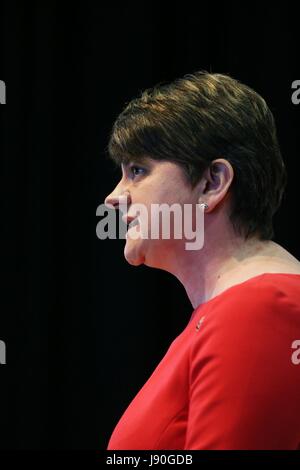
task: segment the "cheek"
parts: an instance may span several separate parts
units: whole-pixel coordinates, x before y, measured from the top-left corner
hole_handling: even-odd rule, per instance
[[[167,206],[161,207],[159,203],[157,206],[153,205],[147,212],[142,212],[139,216],[139,226],[137,227],[137,231],[142,239],[158,240],[167,239],[184,239],[186,236],[190,238],[188,234],[199,232],[199,221],[202,226],[199,210],[196,206],[196,204],[179,204],[171,209]]]
[[[171,205],[175,203],[181,204],[193,202],[191,192],[185,187],[183,185],[171,180],[172,181],[164,182],[158,187],[154,187],[150,189],[145,198],[145,204],[149,206],[153,203],[161,204],[163,203]]]
[[[195,197],[188,185],[182,181],[182,178],[177,175],[169,175],[168,178],[165,176],[161,178],[150,181],[137,191],[134,193],[133,204],[136,203],[143,205],[143,211],[138,215],[140,222],[140,230],[144,237],[145,238],[151,238],[151,233],[154,223],[155,234],[158,230],[161,236],[161,230],[155,227],[162,222],[162,214],[159,218],[161,222],[158,222],[158,219],[155,215],[157,211],[157,205],[166,204],[170,207],[174,204],[179,205],[182,215],[182,224],[185,216],[184,204],[189,204],[193,207],[191,210],[192,214],[187,216],[194,228],[196,225],[194,219],[195,219],[194,215]],[[171,220],[170,229],[172,235],[174,226],[173,220]],[[151,215],[154,222],[151,226]]]

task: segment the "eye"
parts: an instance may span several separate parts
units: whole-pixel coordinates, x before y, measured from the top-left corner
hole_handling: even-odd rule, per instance
[[[144,173],[144,168],[138,166],[134,166],[134,165],[130,167],[130,171],[133,176],[134,177]]]

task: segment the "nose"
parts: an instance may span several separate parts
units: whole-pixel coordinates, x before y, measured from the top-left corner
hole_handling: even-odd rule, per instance
[[[122,205],[126,204],[126,205],[130,204],[130,195],[128,191],[121,191],[121,189],[117,186],[113,191],[113,192],[108,195],[105,199],[104,204],[107,205],[112,205],[114,209],[119,209],[119,206]]]

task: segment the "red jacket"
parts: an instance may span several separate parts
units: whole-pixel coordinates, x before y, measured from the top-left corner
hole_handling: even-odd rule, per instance
[[[245,449],[297,449],[300,443],[300,274],[265,273],[233,286],[195,309],[189,322],[181,334],[173,341],[165,355],[145,384],[130,404],[116,426],[108,444],[108,450],[182,450]]]

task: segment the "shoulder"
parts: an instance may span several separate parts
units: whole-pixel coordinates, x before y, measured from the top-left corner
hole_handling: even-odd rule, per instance
[[[200,347],[202,353],[208,352],[214,354],[218,352],[225,356],[230,355],[237,360],[237,349],[243,357],[242,351],[249,357],[256,350],[262,353],[265,348],[284,348],[288,354],[292,343],[299,336],[300,326],[300,275],[266,273],[250,279],[240,284],[231,287],[207,304],[206,308],[198,312],[195,319],[195,323],[204,315],[204,320],[199,331],[195,333],[192,349],[196,354]]]
[[[228,319],[228,315],[237,316],[241,319],[250,314],[255,317],[264,315],[266,316],[274,314],[281,311],[287,312],[291,310],[300,312],[300,274],[282,273],[266,273],[258,275],[232,287],[216,298],[216,301],[211,303],[211,311],[217,313],[221,321],[225,315]]]
[[[190,354],[189,372],[190,382],[189,424],[186,443],[186,449],[253,449],[296,448],[299,442],[299,418],[300,414],[299,397],[300,378],[298,360],[299,353],[295,350],[295,340],[300,340],[300,275],[274,274],[266,273],[228,289],[199,310],[194,325],[200,317],[205,318],[199,329],[191,328],[193,339]],[[285,423],[283,432],[281,423]]]

